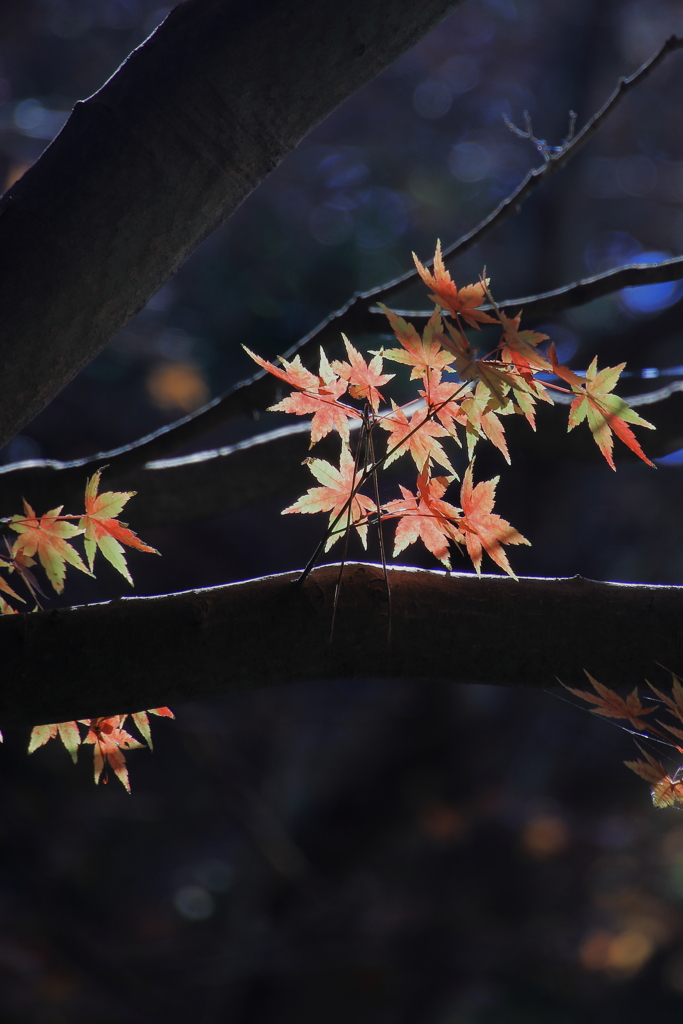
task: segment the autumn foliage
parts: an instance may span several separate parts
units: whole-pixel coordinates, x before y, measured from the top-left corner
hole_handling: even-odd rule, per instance
[[[488,277],[459,289],[446,269],[438,242],[431,271],[415,257],[418,272],[436,306],[421,334],[401,316],[383,306],[398,346],[371,352],[369,360],[343,335],[346,358],[331,361],[321,348],[317,373],[304,367],[299,356],[276,365],[247,350],[252,359],[293,390],[271,409],[310,417],[311,447],[333,432],[341,439],[338,466],[314,456],[306,460],[316,483],[283,513],[329,513],[327,529],[303,577],[321,553],[355,530],[366,547],[369,526],[377,526],[385,562],[384,524],[395,523],[393,557],[418,541],[450,571],[452,548],[465,552],[480,575],[485,554],[508,575],[515,577],[505,548],[530,542],[494,510],[497,478],[474,483],[474,449],[480,440],[489,440],[510,463],[503,418],[521,414],[534,430],[537,401],[553,404],[553,393],[572,394],[568,430],[586,420],[599,448],[613,469],[613,433],[650,466],[629,424],[651,427],[613,392],[624,365],[599,371],[594,359],[584,376],[560,364],[548,335],[521,328],[521,312],[509,317],[493,301]],[[0,612],[16,614],[15,602],[26,603],[1,573],[20,577],[37,609],[44,594],[33,570],[39,562],[56,593],[63,591],[67,564],[91,576],[98,550],[132,585],[124,548],[158,554],[118,519],[132,492],[99,492],[101,469],[86,482],[84,512],[64,515],[61,506],[39,515],[24,501],[24,513],[3,520],[17,536],[0,559]],[[31,733],[29,753],[58,737],[75,762],[81,744],[93,745],[95,781],[107,780],[109,768],[130,792],[124,752],[145,745],[124,728],[128,714],[37,726]],[[591,678],[596,694],[571,691],[597,705],[593,710],[605,716],[624,719],[645,736],[642,718],[654,709],[644,709],[634,691],[625,701]],[[628,764],[655,786],[657,806],[683,801],[683,786],[646,753],[646,760]],[[400,485],[400,496],[382,500],[377,472],[406,455],[418,471],[414,490]],[[414,399],[400,406],[387,392],[397,374],[385,372],[385,361],[410,369],[410,382],[418,382]],[[676,680],[672,698],[657,695],[683,724],[683,690]],[[457,497],[449,493],[458,477],[452,458],[463,446],[468,458]],[[152,748],[148,713],[142,710],[130,716],[144,742]],[[662,723],[657,734],[663,728],[683,741],[683,730]],[[168,708],[155,708],[149,713],[173,718]],[[85,561],[72,542],[83,538]]]
[[[474,483],[474,448],[480,440],[489,440],[510,463],[503,418],[522,414],[534,430],[537,401],[553,404],[553,393],[572,394],[568,430],[585,420],[611,468],[614,434],[650,466],[629,424],[652,427],[613,392],[624,366],[598,370],[594,359],[584,376],[560,364],[548,335],[521,328],[521,312],[511,317],[497,307],[484,274],[479,282],[458,288],[446,269],[438,242],[431,271],[415,257],[417,270],[436,306],[422,333],[396,313],[382,306],[398,345],[373,352],[369,361],[343,336],[347,360],[330,360],[321,348],[318,373],[306,369],[298,356],[277,366],[246,349],[260,366],[294,389],[271,409],[311,417],[311,446],[335,430],[342,441],[338,467],[320,458],[309,458],[308,465],[318,483],[283,512],[288,513],[329,512],[328,526],[319,550],[327,550],[354,528],[365,546],[369,526],[395,521],[393,557],[418,540],[449,570],[452,546],[466,552],[479,574],[485,553],[505,572],[514,576],[504,547],[530,542],[493,510],[497,479]],[[400,486],[400,497],[381,501],[376,472],[407,454],[418,472],[414,490]],[[410,381],[419,381],[415,399],[399,406],[387,392],[396,375],[385,371],[385,361],[410,368]],[[446,494],[458,478],[448,447],[465,443],[468,461],[457,499]],[[351,447],[351,427],[357,434]]]
[[[642,737],[674,749],[683,755],[683,748],[670,737],[683,741],[683,686],[680,678],[672,672],[672,689],[670,694],[665,694],[648,682],[649,687],[655,697],[650,707],[643,707],[636,687],[625,699],[586,672],[587,677],[596,693],[565,686],[572,694],[594,705],[590,710],[607,718],[624,720]],[[683,805],[683,768],[677,768],[672,774],[650,753],[637,743],[638,748],[643,757],[636,760],[623,763],[650,784],[654,806],[660,808]],[[645,721],[643,717],[654,713],[665,713],[673,717],[676,725],[658,719]]]
[[[18,535],[12,544],[5,538],[6,553],[0,556],[0,569],[20,577],[34,605],[33,611],[40,609],[45,595],[33,570],[39,562],[55,592],[61,594],[64,588],[67,563],[92,577],[97,550],[133,585],[125,555],[125,546],[157,555],[156,550],[143,542],[118,517],[134,492],[99,492],[101,468],[86,483],[84,513],[63,515],[61,506],[38,516],[28,502],[24,501],[24,516],[16,515],[0,520]],[[94,745],[94,781],[107,781],[109,767],[130,793],[130,788],[124,752],[145,745],[123,729],[127,714],[105,718],[88,719],[80,722],[88,730],[82,740],[78,722],[73,721],[36,726],[32,731],[28,749],[30,754],[53,738],[59,738],[75,763],[81,743]],[[17,610],[8,598],[26,605],[25,601],[0,574],[0,591],[8,597],[0,597],[0,611],[4,614],[16,614]],[[151,750],[152,744],[147,713],[143,711],[130,716]],[[86,565],[71,541],[83,537]],[[174,714],[167,708],[151,709],[151,714],[172,718]]]

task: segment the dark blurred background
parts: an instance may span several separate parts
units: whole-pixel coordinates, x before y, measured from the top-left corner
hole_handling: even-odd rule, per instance
[[[95,789],[85,753],[76,769],[56,743],[27,758],[25,732],[9,733],[2,753],[0,833],[0,1019],[11,1024],[186,1023],[535,1024],[674,1022],[683,1015],[683,819],[677,810],[654,811],[645,784],[620,764],[636,752],[627,734],[545,692],[409,682],[342,681],[334,685],[303,684],[176,708],[178,723],[154,720],[155,751],[130,754],[132,797],[114,781]],[[533,148],[507,131],[502,114],[519,123],[528,109],[537,134],[557,145],[566,133],[570,108],[583,124],[615,86],[683,26],[683,13],[675,0],[469,0],[453,17],[317,128],[88,368],[0,456],[4,464],[32,458],[74,459],[125,444],[191,411],[253,371],[239,342],[272,359],[349,297],[410,267],[412,248],[423,258],[478,223],[540,158]],[[599,136],[506,225],[452,267],[458,285],[475,279],[485,263],[497,299],[530,295],[636,259],[654,261],[683,252],[683,57],[675,55],[624,103]],[[480,446],[478,476],[501,474],[498,510],[534,543],[511,553],[518,574],[682,584],[683,430],[673,427],[656,471],[619,451],[616,475],[574,436],[555,431],[552,445],[525,433],[508,469],[497,452]],[[169,11],[152,0],[5,0],[0,3],[0,186],[7,187],[36,159],[63,124],[74,101],[92,94]],[[144,531],[164,559],[130,556],[138,594],[218,584],[303,565],[323,524],[278,514],[297,494],[282,498],[217,519]],[[679,283],[623,292],[532,326],[554,337],[562,358],[581,370],[597,351],[601,365],[628,360],[623,393],[632,394],[683,378]],[[67,577],[66,603],[111,598],[130,592],[121,577],[101,563],[97,582]],[[229,444],[286,422],[276,414],[233,421],[195,445],[195,450]],[[413,288],[399,305],[425,307],[424,291]],[[410,548],[402,560],[434,568],[430,557]],[[125,511],[135,529],[135,500]]]

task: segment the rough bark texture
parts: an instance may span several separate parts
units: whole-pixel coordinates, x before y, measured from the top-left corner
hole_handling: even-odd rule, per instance
[[[38,161],[0,201],[0,445],[12,437],[139,311],[207,234],[214,230],[323,117],[397,58],[463,0],[344,0],[333,8],[316,0],[185,0],[95,95],[77,105],[63,130]]]
[[[546,687],[556,685],[556,676],[570,684],[582,684],[584,666],[606,684],[633,688],[651,671],[655,659],[679,672],[683,666],[683,588],[591,582],[580,577],[558,580],[502,578],[391,568],[392,640],[387,648],[388,604],[380,566],[352,562],[345,570],[333,642],[328,641],[338,566],[324,566],[313,572],[301,587],[293,586],[296,572],[222,587],[152,598],[136,598],[65,610],[4,617],[0,620],[4,683],[0,697],[0,725],[36,724],[128,712],[262,686],[297,681],[323,681],[341,678],[409,678]]]
[[[230,447],[151,464],[132,472],[121,474],[119,461],[102,456],[86,465],[71,465],[52,461],[16,469],[11,466],[0,467],[0,512],[5,515],[20,513],[24,496],[39,513],[63,504],[68,512],[81,509],[86,478],[106,462],[108,466],[103,478],[102,489],[135,490],[137,495],[125,512],[135,530],[220,516],[282,495],[295,496],[314,484],[309,469],[301,463],[310,453],[310,423],[298,421],[290,427],[268,432]],[[567,406],[550,408],[540,403],[538,410],[538,430],[534,433],[522,417],[508,417],[505,425],[512,457],[525,451],[536,457],[577,459],[597,463],[604,461],[586,425],[567,433]],[[679,392],[660,402],[637,410],[657,426],[656,432],[639,431],[639,437],[649,457],[657,458],[680,446],[683,395]],[[337,462],[339,446],[338,438],[330,436],[315,446],[313,455]],[[638,462],[637,457],[618,441],[614,451],[617,462]],[[406,473],[406,460],[398,460],[387,469],[386,477]]]

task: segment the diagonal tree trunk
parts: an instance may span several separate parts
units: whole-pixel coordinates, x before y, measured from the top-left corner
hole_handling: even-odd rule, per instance
[[[219,226],[315,125],[358,88],[378,75],[464,0],[342,0],[332,8],[318,0],[185,0],[97,93],[76,106],[65,127],[36,164],[0,199],[0,446],[12,437],[139,311],[203,239]]]
[[[0,618],[4,684],[0,693],[0,725],[32,725],[123,713],[267,685],[346,678],[409,678],[551,687],[558,677],[570,685],[582,684],[584,667],[606,684],[632,688],[651,672],[655,660],[680,671],[683,661],[683,588],[593,582],[579,577],[556,580],[485,576],[390,567],[393,639],[387,647],[388,606],[381,566],[352,562],[345,570],[333,641],[329,637],[338,566],[322,566],[297,588],[296,572],[156,598],[135,598],[69,609]]]

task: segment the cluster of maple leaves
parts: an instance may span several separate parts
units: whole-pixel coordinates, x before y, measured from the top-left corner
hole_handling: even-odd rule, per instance
[[[586,671],[586,676],[596,692],[583,691],[565,686],[571,693],[597,706],[590,709],[595,713],[606,717],[628,721],[631,727],[647,739],[654,739],[676,749],[679,753],[683,754],[683,747],[671,741],[669,734],[683,742],[683,686],[679,677],[672,672],[672,688],[670,696],[657,689],[648,681],[648,685],[660,702],[648,708],[643,707],[636,687],[625,699],[611,689],[597,681]],[[626,766],[651,784],[651,794],[655,807],[683,806],[683,766],[670,775],[658,760],[636,743],[645,760],[625,761]],[[662,710],[672,715],[677,722],[675,726],[667,722],[643,722],[643,716]]]
[[[38,517],[29,504],[24,500],[24,514],[2,519],[18,535],[12,545],[6,538],[6,554],[0,556],[0,570],[15,573],[22,579],[38,610],[45,595],[33,571],[37,558],[57,594],[63,591],[67,562],[92,577],[95,557],[97,550],[133,585],[127,564],[123,545],[158,555],[156,550],[142,542],[118,517],[126,503],[136,492],[98,492],[102,469],[98,471],[87,481],[85,493],[85,511],[78,515],[62,514],[62,505]],[[94,745],[94,781],[107,781],[109,766],[130,793],[130,785],[123,751],[144,746],[123,728],[127,715],[79,720],[88,729],[83,741],[77,721],[37,726],[31,731],[29,753],[58,736],[75,762],[81,742]],[[0,609],[3,614],[16,614],[17,610],[10,601],[27,602],[0,576]],[[151,750],[152,744],[148,714],[143,711],[130,716]],[[87,566],[70,541],[79,536],[83,536]],[[174,717],[169,708],[156,708],[148,712],[161,717]]]
[[[497,478],[474,485],[473,452],[478,439],[488,438],[510,463],[502,417],[521,413],[535,430],[535,407],[538,400],[552,404],[552,391],[574,394],[569,413],[569,431],[586,419],[601,452],[613,470],[613,433],[650,466],[629,424],[653,428],[613,392],[625,364],[598,371],[596,358],[583,376],[559,364],[553,344],[543,351],[549,336],[520,328],[521,313],[509,318],[492,299],[487,278],[459,290],[446,269],[438,242],[431,272],[414,256],[417,269],[436,306],[421,336],[412,324],[387,308],[382,306],[400,346],[375,352],[368,363],[346,337],[342,337],[349,361],[329,360],[321,347],[318,374],[303,367],[299,356],[278,366],[245,349],[258,364],[295,390],[270,409],[311,416],[311,446],[334,430],[342,438],[339,468],[320,458],[306,460],[320,486],[311,488],[283,513],[330,512],[325,551],[354,526],[365,546],[368,524],[396,518],[393,557],[418,540],[449,570],[451,542],[466,550],[479,574],[484,552],[509,575],[514,576],[503,545],[529,544],[528,540],[493,511]],[[375,472],[406,453],[411,455],[418,472],[415,492],[401,486],[401,497],[380,503]],[[416,400],[401,407],[393,401],[387,409],[383,392],[395,375],[383,373],[383,359],[411,367],[410,380],[420,380]],[[461,446],[465,437],[469,462],[460,487],[459,507],[443,498],[457,476],[441,440],[449,438]],[[466,335],[466,327],[481,331],[481,325],[497,325],[502,333],[483,357]],[[376,428],[388,433],[383,454],[377,456]],[[354,454],[350,446],[350,426],[354,420],[360,432]],[[373,480],[374,498],[364,493],[361,488]],[[347,393],[362,409],[341,400]],[[435,465],[448,475],[433,475]],[[481,308],[487,299],[492,314]],[[569,386],[552,383],[552,377]]]
[[[394,557],[418,540],[450,570],[450,543],[465,549],[479,575],[484,552],[509,575],[514,576],[503,546],[530,543],[493,509],[498,478],[473,484],[473,450],[481,437],[490,440],[510,463],[502,417],[521,413],[535,430],[535,405],[538,400],[552,404],[552,392],[568,389],[550,381],[553,377],[567,385],[575,397],[570,405],[568,430],[586,419],[599,448],[613,469],[613,433],[650,465],[628,423],[652,427],[613,392],[625,364],[598,372],[594,359],[583,377],[558,362],[553,344],[543,351],[548,335],[520,329],[521,313],[509,318],[493,301],[487,278],[459,290],[446,269],[438,242],[431,273],[415,256],[416,267],[436,306],[421,336],[412,324],[382,306],[400,346],[373,353],[369,363],[344,336],[347,359],[330,362],[321,348],[318,374],[306,369],[298,356],[277,366],[246,350],[259,365],[295,389],[271,409],[311,417],[311,446],[334,430],[341,438],[339,466],[312,457],[306,462],[320,486],[311,488],[283,513],[329,512],[329,524],[321,547],[328,549],[354,527],[366,546],[368,525],[395,519]],[[97,550],[132,584],[123,546],[158,554],[117,519],[133,492],[99,492],[101,469],[87,481],[83,514],[63,514],[61,506],[40,516],[24,501],[24,514],[2,519],[18,536],[0,557],[0,613],[17,614],[12,601],[26,603],[1,574],[3,570],[20,576],[38,609],[43,592],[32,570],[38,559],[56,593],[63,591],[67,563],[92,576]],[[38,726],[31,733],[29,753],[58,736],[75,762],[80,744],[93,744],[95,781],[106,780],[109,767],[130,792],[124,752],[143,745],[123,728],[128,714]],[[418,472],[415,492],[400,486],[401,497],[381,503],[376,471],[405,454],[411,455]],[[647,761],[628,764],[654,784],[657,806],[683,800],[683,783],[670,778],[647,753]],[[396,375],[382,372],[384,359],[410,367],[410,381],[420,381],[414,402],[386,407],[383,391]],[[591,679],[601,697],[574,691],[600,705],[598,713],[627,718],[640,730],[643,711],[635,694],[625,702]],[[444,499],[447,489],[458,476],[442,443],[447,437],[461,446],[465,435],[469,463],[460,486],[459,507]],[[480,331],[482,325],[497,325],[501,333],[489,352],[482,356],[466,335],[466,327]],[[152,747],[148,712],[140,711],[130,716],[148,746]],[[662,698],[683,723],[683,689],[676,680],[673,699]],[[88,565],[69,541],[82,535]],[[377,429],[387,433],[382,453],[378,455]],[[354,453],[351,449],[351,422],[359,429]],[[149,713],[173,718],[169,708],[156,708]],[[374,497],[361,490],[372,481]],[[361,408],[340,399],[348,394]],[[487,298],[493,315],[481,308]],[[683,740],[683,731],[665,726]],[[433,475],[437,465],[448,475]],[[79,723],[88,730],[82,739]]]

